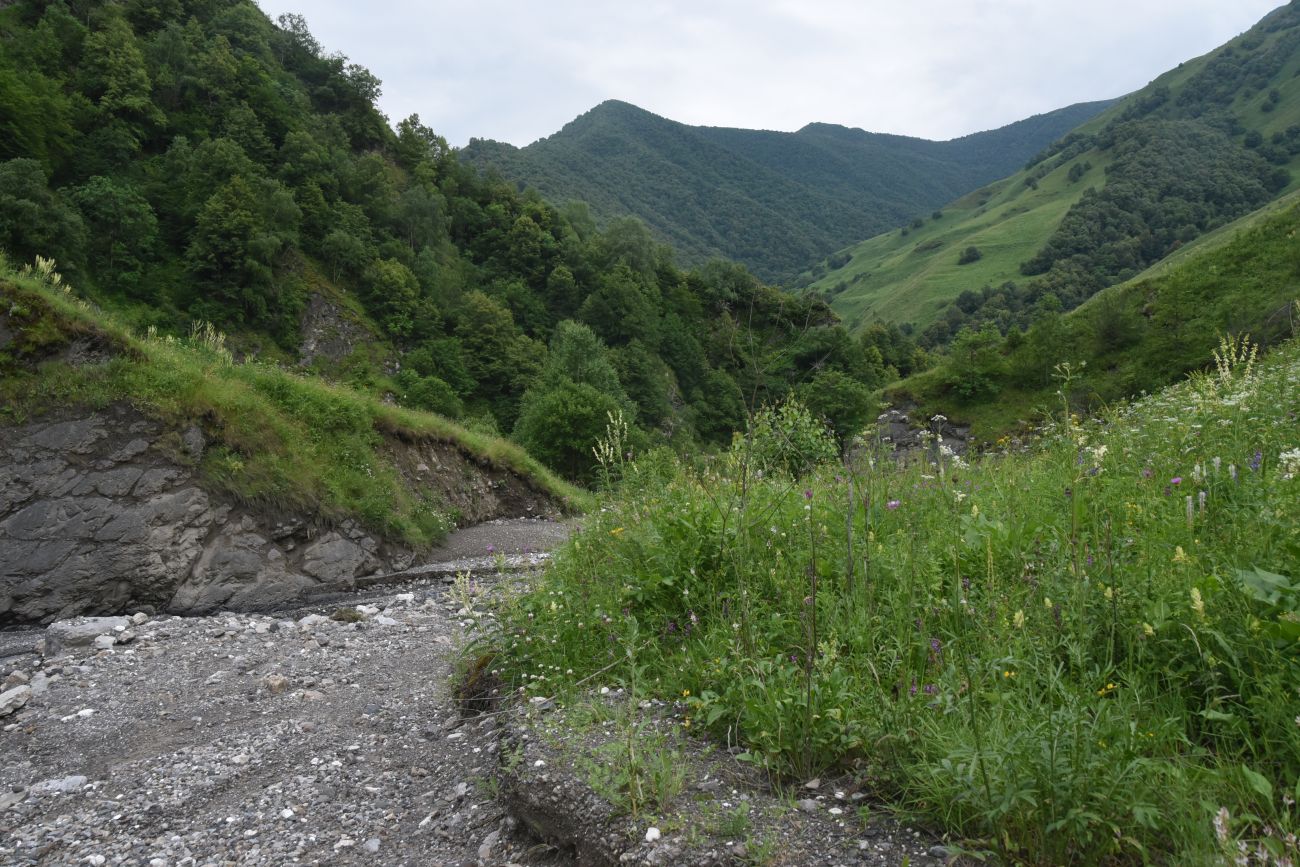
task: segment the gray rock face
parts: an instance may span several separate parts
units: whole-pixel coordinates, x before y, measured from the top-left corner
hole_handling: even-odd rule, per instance
[[[0,622],[46,622],[83,615],[145,610],[196,613],[220,608],[259,608],[290,601],[317,590],[351,590],[358,578],[406,561],[406,551],[390,550],[355,528],[346,535],[330,531],[316,538],[310,520],[296,519],[271,524],[216,499],[199,485],[191,468],[169,457],[178,452],[195,461],[207,445],[197,426],[167,437],[161,426],[122,406],[81,417],[39,422],[0,432]],[[56,635],[52,654],[72,638]],[[94,632],[80,646],[89,645],[101,632]]]

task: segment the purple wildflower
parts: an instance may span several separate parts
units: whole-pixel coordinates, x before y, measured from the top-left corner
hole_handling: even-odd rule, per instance
[[[811,500],[813,496],[813,491],[810,489],[805,489],[804,496],[806,500]]]
[[[886,508],[891,511],[899,508],[901,504],[901,500],[894,499],[890,500],[886,503]]]
[[[1170,484],[1175,486],[1180,485],[1182,481],[1182,477],[1176,476],[1170,480]]]
[[[1256,451],[1250,463],[1250,469],[1253,471],[1258,471],[1262,463],[1263,456],[1261,451]]]
[[[487,554],[491,555],[494,554],[496,550],[494,545],[490,544],[486,546]]]
[[[939,689],[937,685],[933,684],[927,684],[922,687],[924,693],[928,695],[934,695],[938,693]]]
[[[1145,479],[1149,479],[1153,477],[1154,471],[1149,467],[1144,467],[1141,471],[1141,476]]]

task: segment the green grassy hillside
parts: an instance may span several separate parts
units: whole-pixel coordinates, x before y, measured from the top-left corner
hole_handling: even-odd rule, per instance
[[[959,336],[947,358],[937,366],[888,387],[887,396],[897,404],[917,404],[919,418],[941,413],[952,419],[973,424],[972,435],[983,442],[1037,423],[1045,412],[1059,406],[1058,391],[1064,389],[1075,408],[1089,412],[1144,391],[1153,391],[1211,363],[1221,335],[1249,335],[1256,343],[1268,346],[1294,333],[1300,321],[1300,261],[1296,237],[1300,229],[1300,192],[1296,192],[1202,239],[1134,279],[1105,289],[1069,314],[1044,316],[1025,333],[1015,330],[1004,337],[991,329]],[[1063,382],[1056,364],[1071,364],[1071,380]]]
[[[1212,53],[1181,65],[1092,119],[1011,176],[942,208],[942,217],[880,235],[837,253],[801,276],[799,283],[828,301],[854,327],[876,319],[913,324],[933,342],[944,342],[966,324],[1027,325],[1044,310],[1074,307],[1103,286],[1135,276],[1155,262],[1249,212],[1292,187],[1300,153],[1300,10],[1290,6],[1277,10],[1250,31]]]
[[[585,200],[601,223],[628,213],[642,219],[690,262],[721,256],[745,263],[766,279],[782,279],[848,241],[932,211],[939,204],[1013,170],[1046,145],[1104,108],[1107,102],[1076,105],[991,131],[944,142],[870,133],[828,124],[812,124],[794,133],[686,126],[618,101],[606,101],[554,134],[522,149],[494,141],[475,140],[460,153],[469,162],[495,170],[509,180],[534,187],[552,201]]]

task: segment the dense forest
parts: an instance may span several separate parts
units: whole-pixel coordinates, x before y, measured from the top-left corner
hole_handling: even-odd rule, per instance
[[[201,318],[226,330],[238,351],[289,365],[297,360],[301,318],[312,300],[324,299],[365,324],[371,335],[338,363],[317,362],[318,372],[514,437],[541,458],[577,479],[591,467],[590,444],[620,409],[634,426],[634,442],[720,443],[743,423],[746,409],[797,392],[845,433],[861,426],[870,390],[920,363],[914,349],[895,329],[851,338],[823,302],[786,296],[734,265],[715,263],[688,272],[635,220],[614,221],[601,231],[581,204],[556,208],[468,165],[415,115],[391,126],[375,107],[381,84],[371,72],[320,46],[297,15],[273,23],[249,0],[158,0],[33,2],[0,9],[0,248],[16,263],[52,256],[80,291],[141,327],[180,332]]]
[[[876,234],[1013,171],[1042,148],[1106,108],[1110,102],[1078,104],[1003,127],[944,142],[869,132],[816,122],[794,133],[684,125],[623,102],[607,101],[581,116],[553,135],[523,148],[488,140],[473,140],[464,152],[465,159],[537,189],[551,201],[585,200],[599,222],[635,214],[692,262],[720,256],[743,263],[767,280],[786,280],[820,257],[853,241]]]

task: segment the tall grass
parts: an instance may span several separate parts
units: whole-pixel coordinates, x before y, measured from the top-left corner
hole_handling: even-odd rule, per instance
[[[881,802],[927,819],[965,849],[1016,863],[1293,863],[1300,762],[1300,346],[1293,341],[1259,364],[1239,343],[1221,345],[1217,370],[1083,424],[1063,411],[1030,453],[995,453],[967,462],[934,447],[909,468],[864,452],[846,465],[823,465],[801,479],[751,460],[763,444],[742,442],[718,460],[692,466],[658,453],[619,468],[624,481],[557,558],[538,586],[508,608],[501,637],[516,688],[546,696],[611,665],[630,647],[643,688],[688,706],[684,724],[745,747],[741,756],[787,781],[832,771],[856,775]]]
[[[18,422],[53,408],[74,404],[102,406],[123,400],[177,428],[198,423],[212,440],[198,468],[207,482],[241,501],[273,510],[303,512],[330,521],[356,519],[374,533],[418,547],[427,547],[442,538],[455,520],[447,504],[400,477],[393,454],[394,441],[436,440],[453,444],[475,460],[514,472],[541,491],[572,508],[581,508],[589,495],[556,478],[516,445],[468,431],[443,417],[392,406],[371,395],[265,363],[235,363],[218,331],[198,324],[187,338],[134,335],[111,317],[88,306],[59,283],[51,263],[44,271],[0,272],[0,298],[20,332],[14,345],[0,355],[0,416]],[[73,365],[48,358],[63,345],[91,337],[112,345],[112,358],[103,364]]]

